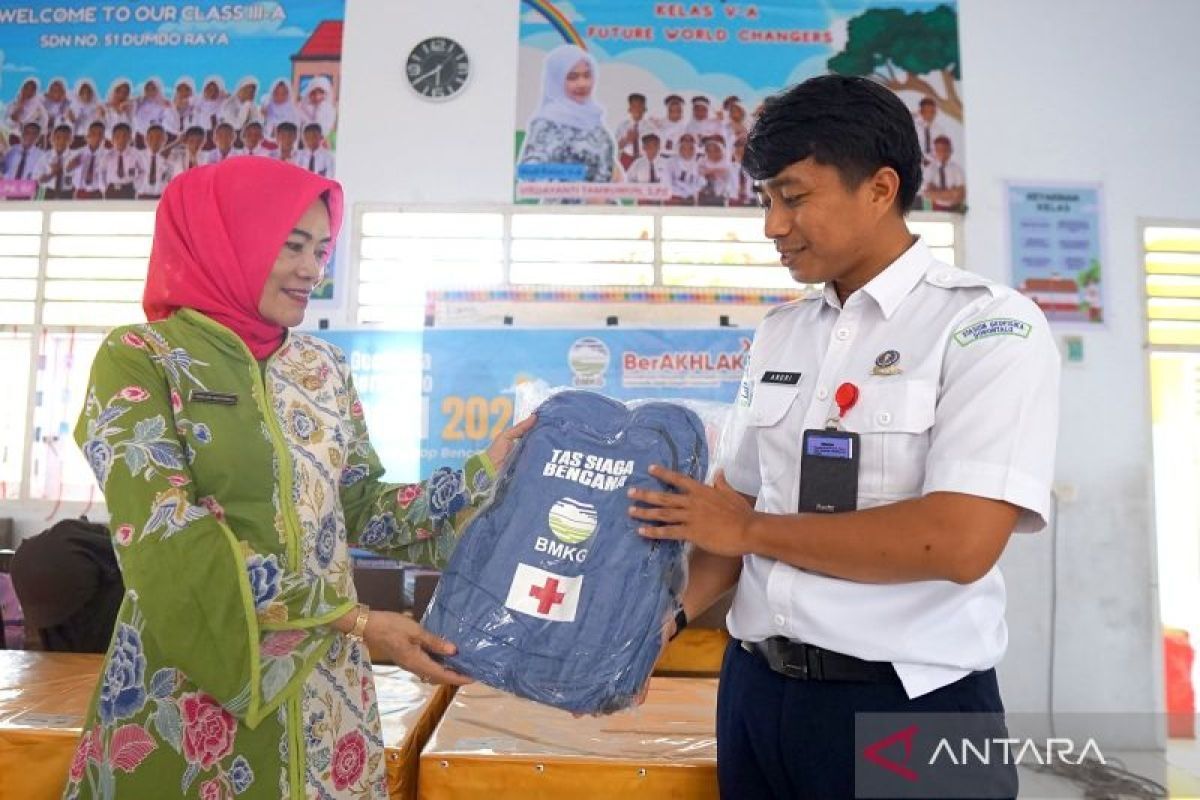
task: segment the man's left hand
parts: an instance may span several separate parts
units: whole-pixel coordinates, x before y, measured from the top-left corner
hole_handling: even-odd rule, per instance
[[[661,492],[633,489],[629,490],[629,497],[643,506],[630,505],[629,514],[637,520],[662,523],[657,526],[646,525],[639,528],[639,534],[651,539],[668,539],[693,542],[697,547],[714,554],[728,556],[741,556],[751,552],[749,544],[750,524],[756,514],[744,498],[727,483],[721,470],[716,473],[713,486],[708,486],[681,474],[656,465],[648,469],[652,476],[677,490],[673,492]]]

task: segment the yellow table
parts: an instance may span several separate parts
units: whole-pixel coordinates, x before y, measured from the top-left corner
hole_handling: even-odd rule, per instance
[[[668,645],[655,667],[654,674],[660,676],[716,677],[719,673],[729,636],[726,631],[712,628],[689,628],[684,630],[672,641]]]
[[[60,800],[85,714],[98,680],[103,658],[99,655],[42,653],[0,650],[0,798],[20,798],[24,800]]]
[[[102,656],[0,650],[0,798],[18,800],[59,800],[88,705],[98,681]],[[375,680],[386,752],[389,792],[392,800],[415,800],[419,752],[452,696],[448,688],[425,685],[397,667],[375,666]]]
[[[654,678],[644,706],[605,717],[572,718],[572,714],[511,696],[475,683],[458,691],[420,757],[419,799],[424,800],[519,800],[571,797],[579,800],[623,798],[717,799],[715,722],[716,680],[705,678]]]

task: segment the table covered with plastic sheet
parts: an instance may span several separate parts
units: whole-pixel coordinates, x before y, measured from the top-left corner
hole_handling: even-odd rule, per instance
[[[717,680],[709,678],[654,678],[644,705],[607,716],[574,718],[570,713],[475,684],[459,689],[421,756],[419,788],[420,800],[511,800],[533,798],[568,797],[583,800],[638,798],[705,800],[717,798],[715,719]]]
[[[99,678],[103,656],[0,650],[0,798],[27,800],[59,800],[91,697]],[[451,690],[422,683],[407,672],[396,667],[376,665],[375,679],[386,754],[389,794],[393,800],[411,800],[415,797],[419,752],[450,699]]]

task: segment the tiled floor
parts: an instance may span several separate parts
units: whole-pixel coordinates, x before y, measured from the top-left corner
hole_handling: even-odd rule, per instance
[[[1171,800],[1200,800],[1200,741],[1175,739],[1170,741],[1165,752],[1152,751],[1126,752],[1115,755],[1112,760],[1119,759],[1127,770],[1167,786]],[[1082,786],[1058,777],[1035,773],[1022,767],[1020,774],[1021,782],[1021,798],[1031,800],[1043,798],[1083,798],[1087,797]],[[1119,795],[1123,798],[1133,795]]]

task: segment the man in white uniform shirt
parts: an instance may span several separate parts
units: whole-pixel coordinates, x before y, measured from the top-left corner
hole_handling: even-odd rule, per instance
[[[670,160],[661,156],[660,151],[661,144],[658,134],[651,133],[643,136],[641,142],[641,150],[643,154],[631,166],[626,175],[627,181],[637,183],[650,183],[655,184],[665,182],[669,174]]]
[[[44,151],[36,144],[41,135],[41,126],[35,122],[27,122],[22,127],[21,141],[10,148],[6,155],[4,165],[4,178],[24,181],[35,180],[38,176]]]
[[[641,145],[643,136],[654,131],[653,123],[645,118],[646,106],[646,97],[638,92],[628,95],[628,116],[617,125],[614,135],[619,151],[619,160],[623,169],[627,169],[642,156]]]
[[[926,244],[910,233],[903,218],[921,183],[921,158],[910,115],[895,94],[866,79],[832,75],[811,79],[767,101],[746,145],[745,167],[759,183],[765,207],[765,230],[795,282],[825,287],[769,313],[755,334],[738,403],[744,422],[711,487],[655,466],[650,471],[678,492],[631,491],[633,517],[662,525],[641,528],[646,537],[691,541],[695,546],[676,630],[735,586],[717,708],[718,774],[723,798],[855,798],[857,766],[891,774],[869,763],[855,740],[859,713],[944,713],[985,720],[988,734],[1006,736],[994,666],[1006,651],[1005,584],[996,564],[1012,532],[1043,529],[1049,512],[1058,411],[1060,359],[1044,316],[1034,303],[1010,289],[935,260]],[[985,770],[989,797],[1016,796],[1016,768],[994,760]],[[928,764],[927,752],[911,756],[914,770]]]

